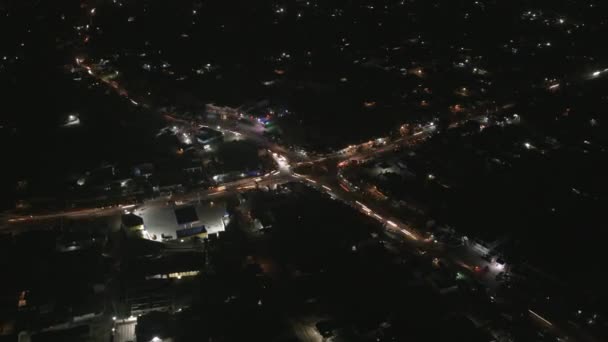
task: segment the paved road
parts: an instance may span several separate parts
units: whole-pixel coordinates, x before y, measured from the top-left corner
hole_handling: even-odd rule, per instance
[[[274,174],[270,173],[267,176],[246,178],[223,184],[220,186],[210,189],[206,189],[194,190],[187,193],[161,197],[146,201],[140,204],[133,204],[129,203],[108,207],[99,207],[78,209],[35,215],[22,216],[14,215],[5,217],[4,225],[0,225],[0,230],[8,231],[20,229],[20,224],[38,222],[52,220],[62,218],[71,218],[98,217],[115,215],[121,213],[125,210],[140,206],[150,207],[167,206],[169,200],[176,201],[186,202],[206,199],[252,189],[258,186],[269,186],[281,184],[293,181],[294,178],[288,174],[279,172]]]

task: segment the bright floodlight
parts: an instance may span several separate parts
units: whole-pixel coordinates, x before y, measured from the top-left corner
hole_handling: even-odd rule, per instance
[[[601,71],[596,71],[594,72],[593,72],[592,76],[594,77],[598,77],[601,73]]]

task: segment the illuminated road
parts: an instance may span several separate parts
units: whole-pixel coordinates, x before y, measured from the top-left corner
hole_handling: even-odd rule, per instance
[[[283,184],[294,180],[291,175],[279,172],[274,174],[271,173],[267,176],[246,178],[224,184],[215,188],[189,192],[184,194],[178,194],[153,199],[140,204],[128,204],[106,207],[85,208],[45,214],[24,216],[9,216],[6,220],[7,224],[0,226],[0,230],[19,230],[20,224],[52,220],[62,218],[71,218],[76,219],[80,218],[109,216],[119,214],[125,210],[140,206],[151,207],[168,205],[168,201],[187,202],[223,196],[253,189],[259,186],[270,186]]]

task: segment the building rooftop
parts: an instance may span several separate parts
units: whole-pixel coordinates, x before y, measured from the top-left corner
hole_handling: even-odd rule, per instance
[[[122,223],[125,227],[129,228],[143,225],[144,221],[142,217],[136,215],[131,213],[132,214],[126,214],[122,216]]]
[[[176,219],[178,225],[183,225],[191,223],[198,221],[198,216],[196,210],[194,206],[185,206],[183,207],[179,207],[174,209]]]
[[[146,229],[150,236],[156,235],[158,241],[162,241],[162,236],[170,237],[175,240],[178,236],[177,231],[184,229],[187,226],[204,227],[208,234],[216,234],[225,230],[225,226],[228,221],[225,202],[221,201],[201,201],[200,203],[196,202],[191,203],[186,206],[175,208],[163,206],[137,209],[136,213],[141,215],[146,223]],[[184,210],[180,209],[187,208]]]

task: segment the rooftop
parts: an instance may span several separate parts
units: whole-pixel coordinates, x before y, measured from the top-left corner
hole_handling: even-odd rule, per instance
[[[184,225],[190,225],[198,227],[204,226],[208,234],[216,234],[225,230],[225,226],[228,222],[225,202],[219,200],[217,201],[208,201],[194,202],[182,207],[174,208],[167,206],[158,207],[140,208],[135,211],[137,214],[141,215],[146,223],[146,230],[151,236],[156,235],[158,240],[162,240],[162,236],[171,236],[173,240],[177,238],[177,231],[185,228]]]

